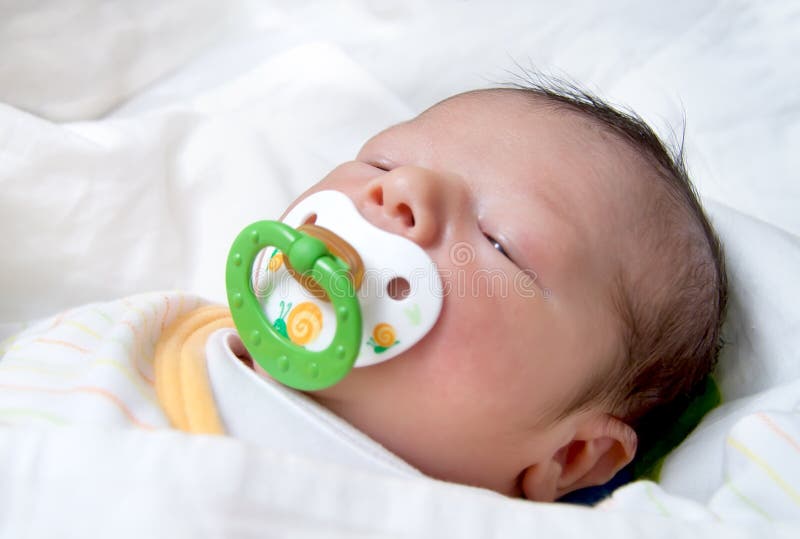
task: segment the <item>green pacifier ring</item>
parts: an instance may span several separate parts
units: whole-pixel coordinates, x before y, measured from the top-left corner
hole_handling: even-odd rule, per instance
[[[349,277],[347,265],[331,253],[322,241],[278,221],[260,221],[247,226],[233,242],[227,261],[226,274],[227,296],[233,319],[241,339],[253,359],[274,378],[285,385],[302,390],[322,389],[338,382],[351,370],[359,351],[362,332],[362,317],[354,286]],[[311,351],[295,344],[279,333],[268,320],[251,286],[253,263],[260,251],[269,246],[275,247],[287,256],[294,269],[301,274],[310,272],[314,279],[328,294],[336,315],[336,329],[332,342],[325,350]]]

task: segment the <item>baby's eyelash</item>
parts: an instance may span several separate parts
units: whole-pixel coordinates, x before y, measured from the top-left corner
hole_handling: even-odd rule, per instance
[[[496,240],[492,237],[487,234],[484,234],[487,240],[491,243],[493,247],[501,253],[505,257],[510,259],[510,257],[503,246]]]

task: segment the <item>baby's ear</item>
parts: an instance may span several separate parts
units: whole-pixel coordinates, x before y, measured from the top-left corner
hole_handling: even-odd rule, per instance
[[[604,484],[633,459],[637,444],[636,432],[627,424],[607,414],[600,414],[581,423],[572,439],[547,460],[533,465],[525,470],[522,480],[522,488],[527,499],[539,501],[552,501],[572,491],[586,487]]]

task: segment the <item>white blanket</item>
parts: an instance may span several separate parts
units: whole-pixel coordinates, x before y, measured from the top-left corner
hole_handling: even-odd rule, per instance
[[[669,137],[686,116],[686,149],[690,169],[725,243],[731,279],[730,315],[724,332],[728,343],[717,373],[725,401],[666,462],[661,487],[642,482],[623,489],[599,510],[510,501],[484,491],[422,479],[405,481],[265,451],[231,441],[167,433],[95,432],[89,441],[66,430],[1,432],[0,533],[15,537],[69,530],[72,535],[218,535],[321,536],[377,535],[482,536],[729,536],[798,535],[800,476],[797,465],[800,323],[800,184],[797,180],[800,115],[797,88],[800,81],[800,7],[790,1],[748,3],[684,0],[666,3],[618,2],[454,2],[392,1],[383,3],[154,1],[134,2],[37,2],[34,7],[0,5],[0,113],[0,340],[29,321],[81,303],[156,289],[180,288],[222,301],[224,262],[230,239],[249,221],[277,215],[292,198],[338,163],[352,157],[364,138],[452,93],[509,79],[515,62],[570,75],[616,101],[630,105]]]

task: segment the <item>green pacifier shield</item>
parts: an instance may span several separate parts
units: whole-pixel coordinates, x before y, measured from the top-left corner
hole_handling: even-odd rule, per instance
[[[330,253],[322,241],[277,221],[259,221],[245,228],[234,241],[227,260],[226,276],[227,296],[233,319],[240,336],[251,357],[275,379],[288,386],[303,390],[314,390],[330,386],[341,380],[352,368],[359,350],[362,333],[362,316],[354,287],[349,277],[347,265]],[[336,312],[336,328],[334,338],[328,347],[320,351],[310,351],[293,343],[270,324],[251,286],[253,263],[260,251],[270,245],[280,250],[299,274],[310,274],[327,293]]]

